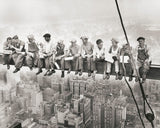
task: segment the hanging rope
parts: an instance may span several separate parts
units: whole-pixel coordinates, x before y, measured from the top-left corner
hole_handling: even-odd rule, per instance
[[[131,93],[133,99],[135,103],[138,113],[140,119],[142,124],[143,128],[145,128],[145,126],[143,120],[141,116],[139,107],[134,95],[131,87],[129,83],[126,78],[126,69],[124,63],[124,56],[123,54],[122,60],[122,64],[124,71],[124,77],[125,81],[127,84]]]
[[[116,5],[120,20],[124,34],[128,45],[129,45],[130,59],[131,59],[133,63],[134,71],[136,71],[136,75],[138,78],[138,80],[140,87],[143,99],[144,105],[144,113],[147,120],[151,123],[152,127],[153,128],[154,128],[154,126],[153,122],[154,118],[155,118],[154,113],[149,103],[148,104],[148,99],[147,101],[146,97],[143,87],[138,71],[136,68],[136,65],[135,65],[133,56],[131,52],[131,49],[127,34],[124,26],[123,21],[119,7],[118,2],[119,1],[115,0]],[[126,70],[124,64],[124,55],[123,57],[123,61],[122,63],[124,71],[124,75],[125,81],[127,84],[129,88],[133,98],[136,105],[139,116],[140,119],[143,127],[145,128],[145,126],[141,116],[137,102],[135,99],[132,89],[129,84],[127,80],[126,79]],[[151,112],[152,113],[146,113],[146,108],[145,103],[147,104]]]

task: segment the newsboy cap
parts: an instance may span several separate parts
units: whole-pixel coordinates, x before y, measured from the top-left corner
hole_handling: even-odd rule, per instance
[[[18,36],[16,34],[14,37],[13,35],[13,39],[18,39]]]
[[[50,37],[52,36],[48,33],[47,33],[42,36],[44,37]]]
[[[138,41],[142,39],[142,40],[146,40],[145,39],[144,37],[138,37],[137,40]]]

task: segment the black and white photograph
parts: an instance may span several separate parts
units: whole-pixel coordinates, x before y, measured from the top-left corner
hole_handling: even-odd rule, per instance
[[[160,0],[0,0],[0,128],[160,128]]]

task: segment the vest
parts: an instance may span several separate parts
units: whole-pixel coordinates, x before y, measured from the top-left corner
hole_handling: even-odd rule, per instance
[[[57,45],[56,49],[57,53],[56,56],[59,56],[64,55],[64,49],[65,45],[59,46]]]
[[[138,59],[144,61],[149,58],[148,51],[146,48],[146,47],[142,49],[138,48]]]
[[[29,43],[28,46],[28,52],[37,52],[39,50],[36,44],[37,43]]]

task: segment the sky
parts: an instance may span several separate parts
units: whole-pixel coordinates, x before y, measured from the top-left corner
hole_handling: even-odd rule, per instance
[[[91,18],[96,18],[104,16],[107,17],[116,17],[117,15],[116,8],[114,0],[0,0],[0,22],[1,20],[0,26],[10,24],[10,25],[25,24],[35,24],[54,23],[65,20],[71,20]],[[158,0],[118,0],[122,11],[124,16],[135,18],[135,20],[139,20],[139,18],[144,19],[148,18],[151,22],[153,20],[159,21],[160,11],[159,4],[160,6],[160,1]]]
[[[18,35],[22,40],[27,41],[27,34],[34,34],[37,40],[43,41],[42,35],[47,32],[51,33],[57,39],[61,38],[66,39],[72,38],[75,36],[79,37],[81,35],[86,34],[93,37],[95,33],[96,37],[98,36],[106,34],[106,32],[118,30],[115,31],[123,34],[119,36],[124,36],[122,30],[119,20],[118,14],[116,9],[115,0],[0,0],[0,43],[3,43],[9,35],[10,36]],[[156,26],[160,24],[160,0],[118,0],[125,25],[129,22],[138,23],[139,25],[144,24]],[[114,36],[112,33],[105,38],[112,38],[109,36]],[[156,39],[156,43],[160,41],[160,39]],[[136,35],[131,32],[130,35]],[[160,46],[158,43],[154,46]],[[106,30],[109,28],[106,26],[110,26],[109,30]],[[0,47],[1,52],[2,47]]]

